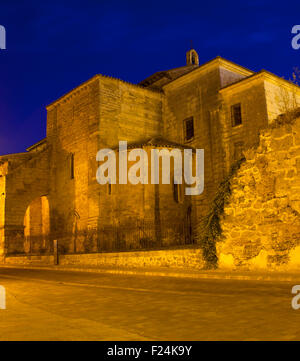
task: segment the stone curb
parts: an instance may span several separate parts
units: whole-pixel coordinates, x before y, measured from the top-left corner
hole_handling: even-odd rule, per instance
[[[9,265],[1,264],[0,268],[24,269],[31,270],[42,270],[53,271],[74,272],[99,273],[122,275],[128,275],[160,277],[188,278],[199,279],[231,280],[267,281],[269,282],[273,281],[286,282],[295,282],[300,284],[300,273],[291,274],[275,273],[252,273],[242,274],[235,271],[229,272],[220,271],[200,272],[186,272],[186,270],[153,270],[131,269],[125,269],[113,268],[109,269],[101,268],[68,267],[60,266],[31,266]]]

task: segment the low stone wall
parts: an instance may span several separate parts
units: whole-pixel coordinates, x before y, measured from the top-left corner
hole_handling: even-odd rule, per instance
[[[160,250],[129,252],[99,253],[59,255],[59,265],[69,265],[89,267],[113,266],[116,267],[161,267],[198,269],[202,269],[205,267],[205,263],[202,257],[202,250],[199,248],[186,248],[184,249]],[[54,260],[53,255],[49,256],[14,256],[6,257],[4,263],[12,265],[25,265],[42,264],[44,265],[53,264]]]
[[[232,193],[228,203],[224,210],[224,215],[221,221],[222,237],[217,244],[217,248],[220,268],[235,268],[258,269],[295,270],[300,269],[300,118],[291,125],[285,125],[264,131],[260,136],[260,146],[256,149],[250,150],[245,153],[246,161],[242,165],[236,176],[232,179],[231,184]]]
[[[39,265],[41,264],[46,265],[53,264],[54,262],[54,256],[52,255],[32,255],[28,256],[24,255],[18,255],[14,256],[9,256],[2,259],[2,261],[0,258],[0,262],[4,264],[15,265]]]

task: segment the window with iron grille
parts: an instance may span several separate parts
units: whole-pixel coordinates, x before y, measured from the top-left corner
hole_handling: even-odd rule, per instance
[[[192,117],[185,119],[184,124],[185,122],[185,139],[186,141],[191,140],[194,136],[194,121],[193,117]]]
[[[241,105],[240,103],[231,106],[231,113],[232,125],[233,127],[242,124],[242,116],[241,109]]]

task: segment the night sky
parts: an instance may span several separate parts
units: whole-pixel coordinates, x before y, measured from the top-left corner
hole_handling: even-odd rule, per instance
[[[102,0],[68,1],[43,0],[29,1],[0,0],[0,25],[5,26],[7,34],[7,50],[0,50],[0,154],[19,152],[45,137],[46,119],[45,106],[76,86],[98,73],[114,76],[135,83],[157,71],[185,65],[185,53],[190,47],[190,40],[194,41],[192,46],[198,51],[201,64],[219,55],[255,71],[266,69],[286,78],[290,77],[294,67],[300,66],[300,50],[293,50],[291,46],[291,30],[293,26],[300,23],[300,1],[265,1],[261,0],[241,1],[158,1]]]

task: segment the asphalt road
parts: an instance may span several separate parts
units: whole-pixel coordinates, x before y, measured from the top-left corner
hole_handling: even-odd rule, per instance
[[[192,279],[139,276],[129,276],[37,270],[4,269],[0,267],[0,284],[6,288],[7,305],[5,310],[0,310],[0,340],[145,340],[157,341],[162,340],[186,341],[199,340],[300,340],[300,310],[294,310],[291,306],[292,295],[291,290],[294,284],[286,282]]]

